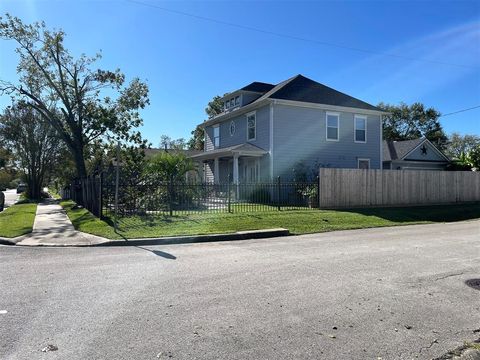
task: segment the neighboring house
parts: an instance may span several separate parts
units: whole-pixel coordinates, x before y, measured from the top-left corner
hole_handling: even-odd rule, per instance
[[[258,82],[254,82],[223,97],[225,108],[223,113],[200,124],[205,130],[205,145],[203,153],[191,156],[195,160],[204,162],[205,181],[226,182],[229,178],[235,183],[271,181],[280,176],[285,180],[291,180],[295,164],[301,161],[308,167],[361,168],[381,169],[382,160],[382,115],[387,114],[376,107],[307,78],[300,74],[276,85]]]
[[[384,141],[383,150],[383,169],[402,170],[445,170],[450,161],[450,159],[445,155],[426,138],[420,138],[420,139],[401,141]]]

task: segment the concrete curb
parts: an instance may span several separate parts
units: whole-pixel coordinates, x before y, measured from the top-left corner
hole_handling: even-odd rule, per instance
[[[87,240],[79,241],[72,240],[67,242],[22,242],[24,240],[28,241],[29,237],[24,236],[8,240],[0,238],[0,244],[21,246],[28,247],[83,247],[116,246],[137,246],[160,245],[182,244],[191,243],[209,242],[245,240],[267,238],[271,238],[290,235],[289,230],[282,228],[269,229],[246,231],[224,234],[214,234],[202,235],[149,238],[134,239],[116,240],[112,240],[79,232],[77,233],[88,235]]]
[[[93,246],[137,246],[160,245],[179,244],[192,243],[207,242],[230,241],[245,240],[277,237],[289,235],[289,230],[282,228],[277,228],[273,229],[268,229],[248,231],[244,231],[226,234],[213,234],[205,235],[185,236],[154,238],[135,239],[117,240],[113,240],[101,243],[90,245]]]

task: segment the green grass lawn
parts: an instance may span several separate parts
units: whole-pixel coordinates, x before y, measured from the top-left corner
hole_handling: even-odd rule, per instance
[[[0,237],[11,238],[23,235],[31,232],[33,228],[37,205],[36,203],[20,203],[12,206],[0,213]]]
[[[301,234],[350,229],[441,222],[448,222],[480,218],[480,204],[439,206],[424,207],[357,209],[337,211],[331,210],[301,210],[241,213],[210,213],[168,217],[164,216],[136,217],[120,218],[119,223],[119,233],[115,233],[112,224],[112,219],[107,218],[105,222],[98,219],[84,209],[74,207],[75,203],[65,200],[62,204],[76,229],[93,234],[112,239],[154,237],[181,235],[191,235],[217,233],[228,233],[240,231],[283,227],[289,229],[292,234]]]

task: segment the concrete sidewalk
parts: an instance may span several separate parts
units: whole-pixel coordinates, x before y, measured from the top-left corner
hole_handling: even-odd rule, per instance
[[[75,230],[71,222],[63,208],[52,199],[48,199],[38,205],[32,233],[18,238],[15,245],[36,246],[42,245],[47,246],[89,246],[99,244],[110,241],[106,239]]]

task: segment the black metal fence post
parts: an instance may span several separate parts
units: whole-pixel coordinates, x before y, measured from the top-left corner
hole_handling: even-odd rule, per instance
[[[227,184],[227,188],[228,204],[228,213],[231,213],[231,199],[230,182],[230,175],[228,175]]]
[[[281,209],[280,201],[281,191],[281,183],[280,176],[278,176],[277,179],[277,210],[280,211]]]
[[[169,210],[169,215],[172,216],[173,216],[173,198],[172,194],[173,190],[173,179],[171,178],[169,179],[168,188],[168,192]]]
[[[100,170],[98,182],[99,183],[98,186],[99,191],[98,192],[98,215],[100,219],[103,219],[103,172],[101,171]]]

